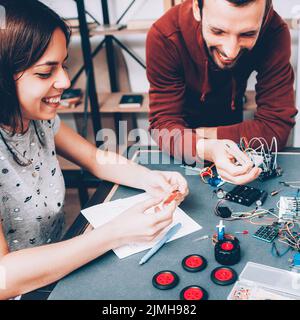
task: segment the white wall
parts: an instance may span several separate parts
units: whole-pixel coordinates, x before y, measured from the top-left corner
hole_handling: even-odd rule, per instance
[[[163,0],[137,0],[122,22],[126,23],[127,20],[134,19],[155,19],[160,17],[163,13]],[[133,91],[148,91],[148,82],[146,78],[145,71],[125,53],[124,54],[128,67],[131,86]],[[54,9],[61,15],[65,17],[76,17],[77,15],[75,1],[71,0],[41,0],[50,6]],[[146,36],[137,34],[120,38],[124,43],[132,48],[141,58],[145,59],[145,48],[144,44]],[[300,6],[300,0],[273,0],[274,7],[280,15],[286,18],[291,18],[293,10],[296,6]],[[115,22],[132,0],[108,0],[109,4],[111,23]],[[85,0],[87,10],[89,10],[100,22],[102,21],[101,10],[101,0]],[[298,52],[297,49],[297,31],[292,31],[292,64],[296,72],[296,64]],[[140,127],[147,128],[148,124],[146,116],[139,116],[138,123]],[[300,146],[300,123],[296,128],[294,136],[299,137],[296,141],[298,146]],[[255,82],[255,78],[253,75],[249,81],[249,89],[254,88]],[[81,54],[79,50],[78,54]]]

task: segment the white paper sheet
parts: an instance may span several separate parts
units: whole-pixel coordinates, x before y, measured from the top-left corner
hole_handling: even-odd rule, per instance
[[[82,213],[94,228],[98,227],[108,222],[129,208],[142,201],[149,199],[151,197],[147,193],[143,193],[136,196],[126,198],[104,203],[90,207],[86,209],[82,210]],[[132,243],[115,249],[114,251],[119,258],[121,259],[136,253],[143,251],[152,247],[156,242],[160,240],[169,229],[174,225],[180,222],[182,225],[181,229],[171,238],[168,242],[179,238],[199,230],[203,228],[191,218],[181,209],[177,208],[174,213],[174,216],[172,224],[166,228],[164,232],[163,232],[156,238],[153,241],[145,243]]]

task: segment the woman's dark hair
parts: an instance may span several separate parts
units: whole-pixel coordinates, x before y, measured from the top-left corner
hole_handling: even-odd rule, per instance
[[[0,30],[0,125],[8,126],[12,128],[12,134],[16,134],[16,130],[19,124],[23,132],[23,125],[20,106],[15,83],[14,75],[24,71],[32,66],[42,57],[48,46],[55,29],[59,28],[64,32],[68,45],[70,40],[70,29],[60,17],[51,9],[39,1],[35,0],[0,0],[0,6],[4,7],[5,11],[5,27]]]

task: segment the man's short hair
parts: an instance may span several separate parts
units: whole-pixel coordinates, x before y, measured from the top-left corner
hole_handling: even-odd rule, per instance
[[[240,7],[245,6],[252,2],[256,1],[258,0],[224,0],[231,3],[235,6]],[[266,12],[269,9],[272,3],[272,0],[266,0]],[[198,4],[200,9],[201,12],[202,10],[203,4],[203,0],[198,0]]]

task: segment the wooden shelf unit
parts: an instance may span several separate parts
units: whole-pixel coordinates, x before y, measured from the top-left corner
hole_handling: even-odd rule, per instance
[[[147,33],[149,30],[149,28],[129,29],[125,28],[118,30],[97,30],[97,28],[93,28],[89,29],[89,35],[90,37],[97,36],[121,36],[139,34],[147,34]],[[72,36],[80,36],[79,30],[76,28],[72,28]]]
[[[109,30],[110,29],[105,30],[101,30],[97,29],[100,27],[93,27],[89,29],[90,37],[95,36],[121,36],[139,34],[147,34],[149,30],[149,28],[147,28],[127,29],[126,27],[119,30],[113,30],[115,29]],[[285,18],[284,20],[287,24],[289,28],[289,29],[294,30],[298,29],[297,25],[296,24],[300,22],[300,21],[291,19],[292,18]],[[78,28],[71,28],[72,30],[72,35],[80,35],[79,30]]]
[[[149,28],[130,29],[124,28],[120,30],[104,30],[106,31],[101,30],[97,30],[97,28],[92,30],[91,31],[92,35],[109,36],[109,35],[120,36],[128,35],[141,34],[146,34],[149,30]]]
[[[123,113],[149,113],[149,95],[146,93],[134,93],[137,94],[142,94],[144,98],[142,106],[138,108],[119,108],[118,105],[122,95],[128,94],[132,94],[132,92],[118,92],[114,93],[98,93],[98,100],[100,105],[99,112],[102,113],[112,113],[116,112]],[[73,113],[84,113],[84,107],[83,102],[74,108],[70,108],[60,107],[59,106],[58,113],[62,114]],[[88,110],[90,113],[90,108]]]
[[[140,94],[144,97],[142,106],[138,108],[122,108],[118,107],[119,102],[122,96],[126,94],[132,94],[132,92],[118,92],[114,93],[98,93],[98,100],[100,104],[99,113],[116,113],[114,112],[122,113],[130,113],[145,114],[149,113],[149,97],[148,93],[134,93],[136,94]],[[255,111],[256,109],[255,95],[255,91],[247,91],[246,94],[247,101],[244,106],[244,111]],[[73,113],[84,113],[84,108],[83,103],[74,108],[70,108],[60,107],[58,113],[62,114]],[[88,111],[90,113],[90,107]]]

